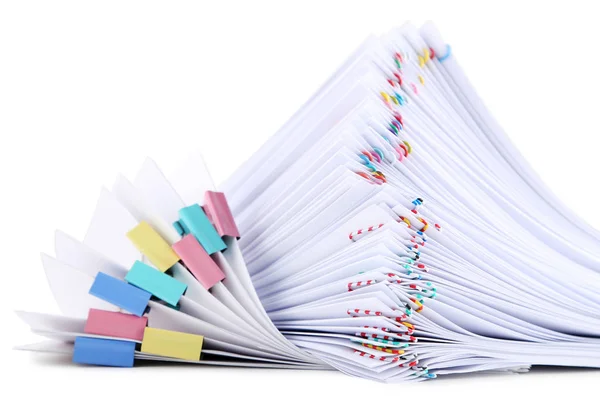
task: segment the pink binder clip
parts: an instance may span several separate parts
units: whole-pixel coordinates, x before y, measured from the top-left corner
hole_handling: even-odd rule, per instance
[[[173,250],[178,254],[182,261],[195,278],[208,290],[226,277],[220,268],[204,249],[193,235],[186,235],[178,242],[172,246]]]
[[[226,199],[224,193],[220,192],[206,191],[205,193],[204,210],[208,217],[211,221],[220,235],[223,236],[229,236],[239,238],[240,236],[239,232]]]
[[[130,339],[138,341],[142,341],[144,333],[148,320],[146,317],[139,317],[134,315],[95,309],[90,309],[84,331],[85,333],[103,336],[118,338]]]

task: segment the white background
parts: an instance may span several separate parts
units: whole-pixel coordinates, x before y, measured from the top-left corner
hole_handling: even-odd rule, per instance
[[[217,183],[225,179],[303,103],[369,33],[377,33],[408,20],[418,23],[434,19],[482,97],[528,160],[563,201],[599,228],[600,222],[598,98],[600,87],[598,40],[600,33],[595,1],[516,1],[392,1],[351,2],[303,1],[255,2],[2,1],[0,7],[0,154],[1,193],[0,364],[4,371],[0,392],[17,390],[23,396],[57,394],[69,398],[104,398],[108,396],[221,398],[230,394],[280,398],[328,397],[401,398],[527,398],[596,397],[600,371],[541,369],[522,375],[440,379],[416,386],[390,386],[349,378],[334,372],[276,371],[182,367],[146,367],[129,370],[74,367],[68,361],[14,351],[11,347],[35,340],[11,310],[56,311],[39,260],[39,251],[51,252],[55,227],[81,238],[90,217],[101,185],[110,185],[119,170],[131,177],[146,155],[154,158],[168,171],[192,148],[201,148]]]

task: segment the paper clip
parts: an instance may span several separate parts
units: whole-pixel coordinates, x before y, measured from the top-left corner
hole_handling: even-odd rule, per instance
[[[394,72],[394,76],[397,80],[399,86],[402,86],[403,82],[403,80],[401,76],[398,72]]]
[[[371,152],[363,151],[362,154],[367,155],[367,153],[370,158],[371,156],[371,160],[374,160],[378,162],[379,163],[381,163],[381,158],[377,152],[373,151]]]
[[[411,228],[411,224],[409,219],[403,216],[400,216],[399,218],[399,222],[403,222],[409,227],[407,228]]]
[[[346,291],[350,292],[354,290],[358,289],[362,287],[368,286],[374,283],[378,283],[376,281],[372,280],[366,280],[368,281],[349,282],[347,285],[348,290]]]
[[[389,95],[386,93],[382,91],[380,93],[386,103],[390,103],[391,99]]]
[[[374,183],[370,176],[364,172],[355,172],[355,173],[371,183]]]
[[[377,171],[376,167],[370,162],[373,160],[372,156],[368,153],[366,152],[364,152],[358,155],[364,163],[367,168],[373,172]]]
[[[394,97],[397,101],[397,104],[402,105],[403,105],[407,102],[406,101],[403,96],[402,96],[398,93],[394,91]]]
[[[437,58],[440,63],[443,62],[449,58],[452,54],[452,49],[450,45],[448,44],[446,44],[446,54],[440,57],[439,54]]]
[[[413,206],[414,206],[412,210],[415,214],[417,210],[423,203],[423,199],[419,198],[416,198],[416,199],[412,201]]]
[[[349,239],[354,241],[356,237],[362,234],[366,233],[371,232],[384,226],[384,224],[382,223],[378,225],[370,226],[366,229],[359,229],[359,230],[355,232],[351,232],[349,235]]]
[[[387,183],[387,179],[384,174],[379,171],[376,171],[371,174],[375,177],[375,178],[381,180],[383,183]]]
[[[419,230],[422,232],[424,232],[428,229],[429,225],[429,224],[426,220],[421,217],[417,216],[416,219],[423,223],[424,226]]]
[[[404,157],[408,157],[409,153],[408,148],[404,143],[404,142],[400,143],[399,143],[398,147],[402,149],[404,152]]]
[[[382,150],[376,147],[372,149],[374,150],[373,151],[372,155],[376,158],[375,153],[378,157],[378,162],[385,160],[385,158],[384,154]]]
[[[402,128],[404,125],[402,115],[398,112],[397,111],[393,113],[393,116],[397,122],[399,122]]]

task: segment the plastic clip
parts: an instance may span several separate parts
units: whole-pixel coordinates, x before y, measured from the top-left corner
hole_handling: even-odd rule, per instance
[[[138,341],[142,340],[145,327],[147,326],[148,319],[145,317],[140,317],[133,315],[96,309],[90,309],[88,315],[84,330],[85,333],[96,335],[129,339]]]
[[[180,220],[174,223],[173,225],[180,235],[192,234],[204,248],[209,255],[227,249],[226,245],[217,231],[213,226],[203,210],[198,204],[197,204],[180,209],[179,214]]]
[[[204,199],[204,206],[203,208],[208,218],[212,222],[220,236],[230,236],[236,238],[240,238],[240,234],[232,214],[224,193],[220,192],[206,191]]]
[[[140,261],[136,261],[124,279],[129,283],[152,294],[154,296],[173,306],[177,306],[179,300],[186,290],[188,286],[183,283],[166,274],[163,273]]]
[[[72,361],[76,363],[105,366],[124,367],[133,367],[135,355],[136,342],[86,337],[77,337],[75,341]]]
[[[140,222],[137,226],[127,233],[127,236],[137,249],[148,258],[150,262],[162,272],[164,272],[170,268],[179,261],[179,258],[166,241],[146,222]]]
[[[103,273],[99,271],[88,293],[92,295],[106,301],[131,313],[138,316],[142,316],[146,309],[149,301],[151,297],[150,293],[138,288],[118,279]]]
[[[145,353],[162,356],[193,361],[199,361],[203,342],[203,336],[148,327],[145,330],[144,337],[142,342],[141,351]]]
[[[215,262],[192,235],[187,235],[178,242],[173,245],[173,248],[181,258],[184,264],[192,274],[207,290],[211,288],[216,284],[224,279],[225,275]]]

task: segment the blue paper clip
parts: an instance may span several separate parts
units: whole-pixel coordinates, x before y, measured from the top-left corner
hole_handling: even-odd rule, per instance
[[[180,220],[175,222],[173,225],[180,235],[190,234],[194,235],[209,255],[226,249],[227,247],[225,243],[208,218],[200,206],[197,204],[180,209],[179,214]]]
[[[86,364],[103,366],[126,367],[133,367],[135,354],[136,342],[129,341],[83,337],[76,337],[74,347],[73,358],[73,362],[81,364]]]
[[[438,60],[440,63],[443,62],[449,58],[452,54],[452,49],[450,45],[448,43],[446,46],[446,55],[445,53],[442,57],[438,56]]]
[[[423,200],[420,198],[416,198],[416,199],[412,201],[412,203],[415,207],[413,208],[415,209],[423,204]]]
[[[140,261],[136,261],[124,279],[129,283],[152,294],[154,296],[164,301],[170,305],[176,307],[181,297],[188,287],[185,284]]]
[[[142,316],[146,309],[149,301],[151,297],[150,293],[129,284],[99,271],[88,293],[119,307],[137,316]]]

